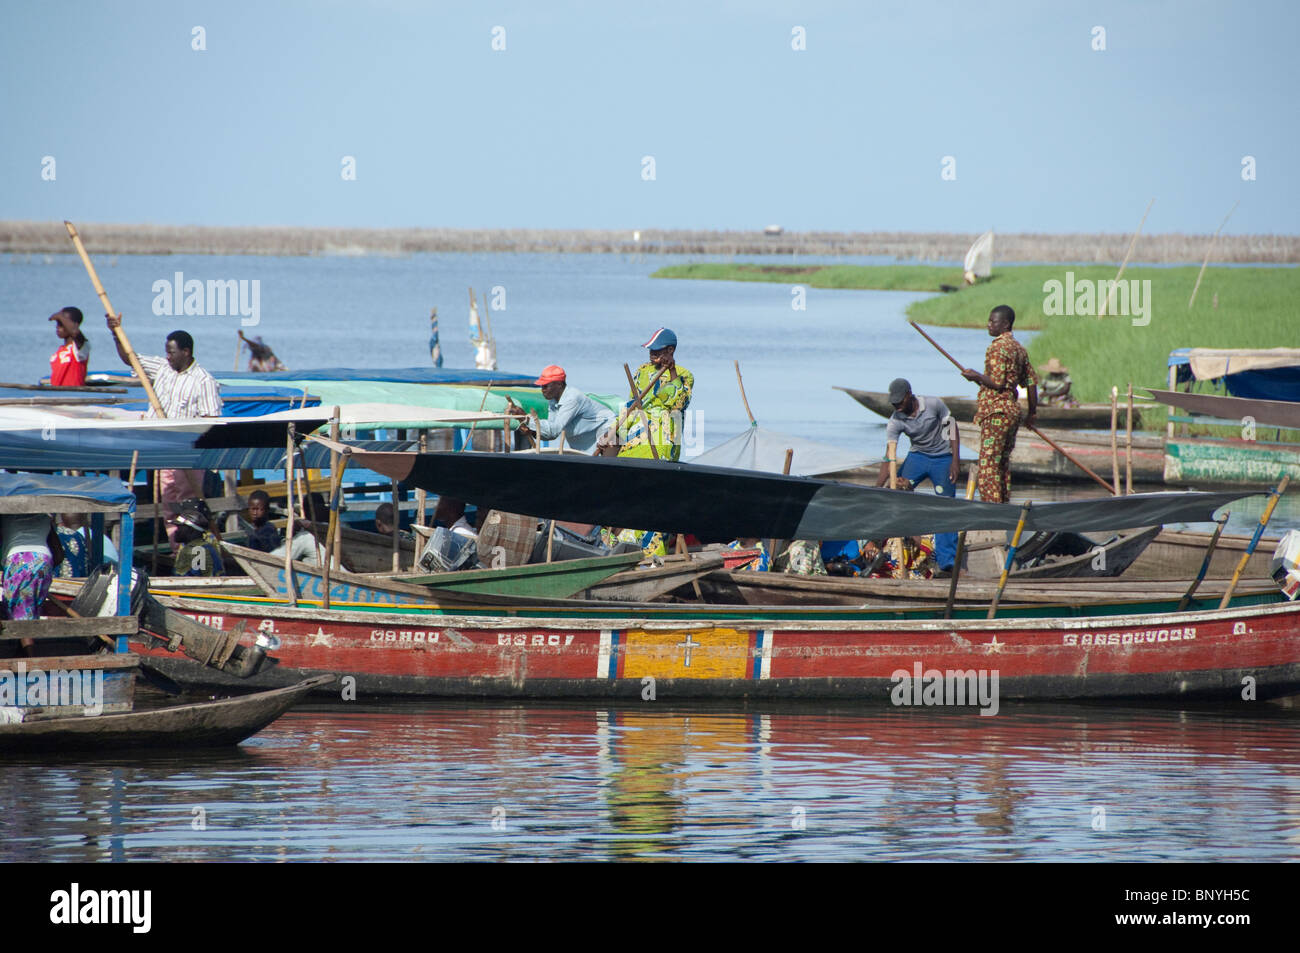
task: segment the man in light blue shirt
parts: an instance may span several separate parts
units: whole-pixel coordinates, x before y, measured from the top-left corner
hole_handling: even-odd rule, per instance
[[[535,382],[542,390],[542,394],[549,402],[548,417],[539,421],[538,434],[541,440],[554,441],[563,434],[565,445],[580,452],[592,453],[598,439],[614,422],[614,412],[593,400],[576,387],[568,386],[564,369],[554,364],[545,368],[541,376]],[[518,428],[526,433],[532,432],[525,424]]]

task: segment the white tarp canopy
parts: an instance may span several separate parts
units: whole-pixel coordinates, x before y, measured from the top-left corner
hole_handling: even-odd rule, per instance
[[[741,433],[719,445],[691,459],[690,463],[776,473],[783,471],[786,449],[793,449],[791,475],[811,476],[832,473],[865,465],[872,462],[869,457],[818,442],[752,425]]]
[[[1280,347],[1268,349],[1231,349],[1191,348],[1186,352],[1195,380],[1210,380],[1236,373],[1277,368],[1300,366],[1300,348],[1289,348]]]

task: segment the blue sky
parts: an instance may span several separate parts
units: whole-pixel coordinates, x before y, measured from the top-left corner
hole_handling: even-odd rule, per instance
[[[1300,33],[1300,4],[1164,2],[1039,3],[603,3],[72,2],[53,1],[0,8],[0,218],[180,224],[463,227],[732,228],[941,231],[1130,232],[1154,196],[1147,232],[1210,232],[1239,198],[1227,233],[1296,233],[1300,228],[1295,42]],[[1255,157],[1256,180],[1242,181],[1242,157]],[[355,156],[356,180],[341,178],[343,156]],[[943,156],[955,158],[956,180],[941,179]],[[642,156],[654,156],[655,180],[642,179]],[[806,50],[791,49],[795,26],[806,30]],[[1104,26],[1106,50],[1093,50],[1093,27]],[[45,156],[55,157],[55,180],[41,179]],[[495,26],[505,28],[505,50],[491,49]],[[205,32],[206,51],[192,50],[194,26]]]

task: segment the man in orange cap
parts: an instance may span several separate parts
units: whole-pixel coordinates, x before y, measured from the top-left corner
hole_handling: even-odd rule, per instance
[[[542,440],[555,440],[563,433],[567,447],[586,453],[592,452],[600,435],[610,428],[614,420],[614,413],[575,387],[568,386],[564,369],[556,365],[549,365],[534,383],[541,387],[542,394],[549,402],[548,417],[539,421],[538,436]],[[518,429],[526,433],[532,432],[525,424]],[[512,411],[523,412],[512,403]]]

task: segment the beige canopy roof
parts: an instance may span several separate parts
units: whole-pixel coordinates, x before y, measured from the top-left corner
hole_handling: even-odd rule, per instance
[[[1224,377],[1228,374],[1284,367],[1300,366],[1300,348],[1287,348],[1280,347],[1268,349],[1232,349],[1192,348],[1187,352],[1193,376],[1198,380],[1208,380]]]

